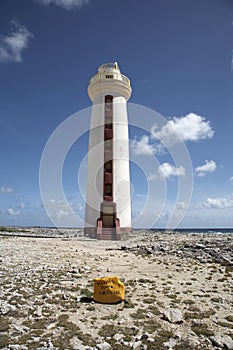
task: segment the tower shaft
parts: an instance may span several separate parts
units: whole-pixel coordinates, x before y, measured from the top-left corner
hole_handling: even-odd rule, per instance
[[[88,167],[87,191],[86,206],[85,231],[86,235],[100,239],[120,239],[121,232],[128,232],[132,231],[130,184],[129,155],[128,121],[127,110],[127,101],[131,94],[130,80],[122,75],[116,62],[100,66],[98,72],[90,81],[88,92],[93,104],[89,140]]]

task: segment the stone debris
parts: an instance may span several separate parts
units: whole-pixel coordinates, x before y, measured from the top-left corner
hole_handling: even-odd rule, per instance
[[[51,229],[33,228],[19,234],[0,236],[0,331],[0,350],[73,350],[138,349],[142,350],[157,349],[174,349],[179,348],[197,350],[233,349],[231,334],[233,324],[232,309],[232,263],[233,235],[156,233],[145,231],[137,232],[123,241],[98,241],[84,238],[80,231],[68,229],[60,233]],[[125,286],[125,301],[117,304],[101,304],[93,301],[93,279],[102,275],[107,277],[118,276]]]
[[[183,322],[183,317],[182,312],[178,309],[170,309],[163,312],[165,313],[163,315],[164,319],[172,323],[178,324]]]
[[[8,303],[4,301],[0,301],[0,314],[5,315],[11,312],[13,312],[17,310],[17,307],[13,305],[9,304]]]
[[[122,334],[117,333],[112,337],[118,342],[125,337],[124,336],[123,334]]]
[[[214,345],[221,348],[225,348],[231,350],[233,349],[233,341],[231,337],[227,335],[224,335],[220,334],[218,335],[217,335],[210,337],[210,339]]]
[[[38,305],[34,313],[34,315],[38,317],[42,317],[42,310],[41,306]]]
[[[104,343],[98,344],[97,345],[97,349],[100,350],[110,350],[111,349],[111,345],[109,343],[105,342]]]
[[[132,343],[131,348],[134,349],[140,349],[142,344],[142,341],[138,340],[140,341],[135,341],[137,342]]]
[[[176,243],[172,238],[174,237],[175,233],[166,234],[155,234],[152,236],[150,232],[142,234],[143,236],[139,243],[128,245],[125,244],[121,246],[121,250],[130,250],[138,254],[157,255],[166,255],[170,256],[173,255],[185,258],[196,259],[202,263],[215,262],[224,264],[233,268],[233,248],[231,244],[232,239],[231,235],[203,234],[188,234],[190,238],[187,242],[187,234],[183,234],[179,233],[179,238]]]
[[[172,350],[175,346],[177,343],[175,339],[171,338],[170,340],[169,338],[169,341],[163,343],[164,346],[170,350]]]

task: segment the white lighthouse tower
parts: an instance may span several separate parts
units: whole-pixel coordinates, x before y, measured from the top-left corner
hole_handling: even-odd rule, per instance
[[[130,81],[126,76],[122,75],[117,63],[118,62],[102,64],[98,69],[98,73],[92,77],[89,84],[88,91],[89,96],[93,103],[90,129],[89,140],[88,165],[87,193],[86,202],[85,235],[99,239],[114,239],[119,240],[122,232],[132,232],[131,206],[130,187],[129,154],[128,119],[127,114],[127,102],[131,95],[131,91]]]

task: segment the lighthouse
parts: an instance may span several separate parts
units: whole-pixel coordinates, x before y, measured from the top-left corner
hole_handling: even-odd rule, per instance
[[[121,73],[117,62],[102,64],[98,69],[97,74],[92,77],[89,83],[88,90],[88,94],[93,104],[92,109],[89,138],[87,186],[85,224],[84,235],[94,238],[106,240],[121,240],[121,233],[128,233],[132,231],[130,184],[129,153],[129,145],[127,103],[132,91],[129,79]]]

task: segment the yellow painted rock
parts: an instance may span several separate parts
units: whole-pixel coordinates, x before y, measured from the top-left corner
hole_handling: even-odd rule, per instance
[[[106,304],[116,303],[120,301],[124,300],[124,285],[117,276],[112,276],[114,277],[109,277],[95,278],[94,281],[94,295],[93,297],[94,301],[102,303],[108,303]]]

